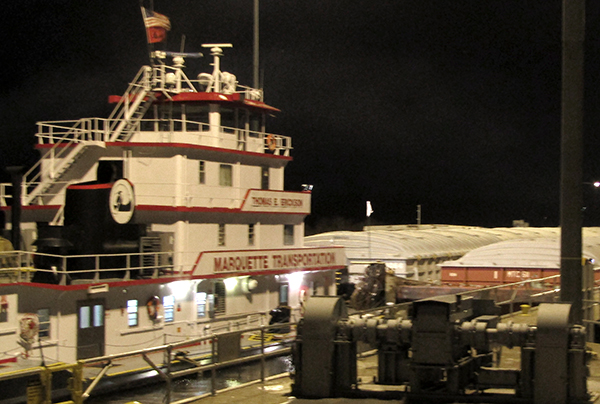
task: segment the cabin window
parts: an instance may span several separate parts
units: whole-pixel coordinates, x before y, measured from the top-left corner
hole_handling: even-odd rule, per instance
[[[250,246],[254,246],[255,244],[255,225],[253,224],[249,224],[248,227],[248,245]]]
[[[256,114],[251,114],[250,117],[250,136],[253,137],[258,138],[259,136],[259,132],[261,131],[262,121],[262,115]]]
[[[201,184],[205,184],[206,182],[206,162],[204,161],[199,161],[199,183]]]
[[[173,322],[174,320],[174,316],[175,300],[173,295],[163,296],[164,319],[165,322]]]
[[[197,318],[202,318],[206,316],[207,306],[207,293],[205,292],[197,292],[196,294]]]
[[[98,304],[93,306],[93,326],[96,327],[100,327],[104,325],[103,320],[104,322],[104,312],[103,314],[104,309],[103,305]]]
[[[219,224],[218,231],[218,245],[221,246],[225,246],[226,242],[225,236],[226,238],[225,229],[225,224]]]
[[[222,164],[220,165],[219,174],[219,185],[224,186],[231,187],[233,184],[232,177],[233,171],[233,167],[230,165],[226,164]]]
[[[287,283],[281,283],[279,289],[279,305],[283,305],[286,306],[288,305],[289,295],[289,284]]]
[[[39,309],[37,312],[39,323],[39,329],[38,336],[40,339],[45,338],[50,338],[50,310],[47,308],[43,309]]]
[[[0,323],[4,322],[8,322],[8,310],[9,306],[8,302],[7,297],[8,296],[4,295],[0,297]]]
[[[261,189],[269,189],[269,167],[267,167],[263,166],[262,168],[261,166]]]
[[[79,328],[84,329],[94,327],[104,327],[104,308],[102,304],[96,304],[92,306],[89,305],[81,306],[79,310]]]
[[[138,300],[128,300],[127,303],[127,309],[128,325],[129,327],[133,327],[138,326]]]
[[[284,226],[284,245],[294,245],[294,225],[287,224],[285,225]]]
[[[82,329],[90,328],[91,326],[91,310],[90,306],[84,306],[80,308],[80,324],[79,328]]]

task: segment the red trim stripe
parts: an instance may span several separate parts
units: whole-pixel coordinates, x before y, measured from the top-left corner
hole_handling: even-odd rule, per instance
[[[301,215],[307,216],[310,213],[298,212],[278,212],[256,211],[242,211],[241,208],[217,208],[195,207],[176,206],[156,205],[136,205],[136,210],[140,211],[159,212],[189,213],[233,213],[256,214]]]
[[[173,96],[168,102],[197,102],[220,103],[240,103],[247,107],[265,110],[272,112],[282,112],[277,108],[273,107],[261,101],[245,99],[242,100],[239,93],[230,94],[199,92],[190,92],[188,93],[181,93]],[[111,95],[107,98],[109,103],[117,103],[124,97],[117,95]],[[156,93],[157,98],[164,99],[163,93]]]
[[[68,186],[68,189],[82,190],[93,189],[107,189],[112,188],[113,184],[114,183],[103,183],[101,184],[80,184],[72,185]]]

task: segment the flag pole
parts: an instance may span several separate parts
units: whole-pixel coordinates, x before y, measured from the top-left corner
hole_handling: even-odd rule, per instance
[[[253,31],[254,36],[253,53],[253,87],[258,90],[260,86],[259,79],[259,0],[254,0],[254,27]]]
[[[146,40],[148,53],[149,61],[151,66],[154,66],[152,55],[154,50],[154,45],[150,41],[150,40],[148,36],[148,31],[146,25],[146,18],[145,11],[144,0],[140,0],[140,10],[142,17],[142,21],[144,24],[144,31],[146,34],[147,42]],[[150,9],[153,10],[154,8],[153,0],[150,0]]]
[[[366,206],[366,210],[368,234],[368,259],[370,262],[372,256],[371,251],[371,231],[370,227],[371,223],[370,217],[373,212],[373,210],[370,201],[367,201]]]

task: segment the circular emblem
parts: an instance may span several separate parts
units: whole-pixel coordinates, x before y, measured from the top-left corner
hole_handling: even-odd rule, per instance
[[[118,224],[125,224],[129,222],[133,216],[135,203],[134,202],[134,193],[132,184],[127,179],[119,179],[113,185],[110,194],[109,201],[110,211],[113,218]]]

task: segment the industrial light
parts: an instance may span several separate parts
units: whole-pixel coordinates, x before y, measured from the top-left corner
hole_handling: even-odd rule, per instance
[[[238,282],[238,278],[232,277],[230,278],[225,278],[223,281],[225,285],[226,290],[229,291],[233,291],[235,288]]]
[[[302,283],[304,275],[303,272],[300,271],[287,274],[287,279],[291,287],[299,287]]]
[[[172,295],[174,295],[177,300],[182,299],[186,297],[189,291],[192,284],[192,282],[190,281],[174,281],[176,282],[172,282],[168,285]]]

